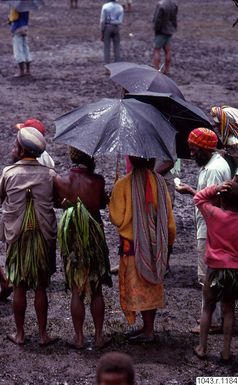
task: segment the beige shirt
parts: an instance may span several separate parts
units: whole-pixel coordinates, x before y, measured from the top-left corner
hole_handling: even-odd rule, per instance
[[[51,241],[56,238],[57,230],[57,226],[56,219],[53,207],[54,203],[53,198],[53,177],[56,175],[54,170],[51,169],[42,165],[36,160],[26,160],[21,160],[10,166],[4,168],[0,180],[0,200],[2,204],[2,215],[0,227],[0,239],[9,243],[13,243],[18,237],[20,232],[26,205],[26,189],[31,188],[34,202],[34,206],[38,222],[43,235],[46,240]]]
[[[207,164],[200,169],[199,174],[198,180],[197,191],[199,191],[209,186],[216,184],[220,184],[227,180],[231,180],[231,173],[230,168],[226,160],[219,154],[215,152],[212,157]],[[196,206],[195,210],[196,216],[197,239],[201,239],[201,238],[205,239],[207,236],[207,230],[205,221],[199,209]]]

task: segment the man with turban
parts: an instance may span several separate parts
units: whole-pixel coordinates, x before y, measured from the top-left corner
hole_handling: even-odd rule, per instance
[[[40,120],[33,118],[29,118],[23,123],[18,123],[16,126],[17,129],[21,129],[25,127],[32,127],[36,129],[37,129],[44,137],[46,133],[46,129],[44,125]],[[48,167],[53,168],[55,167],[55,165],[54,161],[47,151],[45,150],[37,159],[39,163]]]
[[[220,139],[226,150],[225,156],[231,168],[232,176],[234,176],[234,180],[238,183],[238,109],[229,106],[225,106],[219,107],[215,107],[217,106],[212,107],[210,112],[213,118],[215,125],[215,129]]]
[[[175,189],[182,194],[189,194],[193,196],[199,191],[208,186],[216,184],[221,184],[225,181],[231,179],[231,174],[229,166],[225,159],[216,151],[218,141],[218,137],[213,131],[206,128],[196,128],[189,134],[188,141],[191,157],[197,164],[200,168],[198,178],[197,190],[186,184],[182,183]],[[205,281],[206,271],[207,268],[204,261],[206,245],[207,230],[205,221],[200,211],[196,207],[195,211],[198,260],[198,281],[203,286]],[[213,316],[213,323],[210,332],[215,332],[219,330],[218,326],[220,325],[220,310],[218,306]],[[199,333],[201,327],[197,326],[190,330],[194,333]]]
[[[56,341],[56,338],[50,338],[46,331],[48,303],[46,291],[51,276],[55,271],[55,246],[57,227],[53,204],[53,181],[55,174],[53,170],[40,164],[36,159],[45,149],[46,144],[43,135],[36,129],[29,126],[18,131],[17,137],[12,151],[13,165],[4,168],[0,181],[0,198],[3,209],[1,225],[1,240],[6,242],[7,247],[6,264],[6,275],[14,287],[13,300],[13,308],[16,326],[16,333],[8,335],[8,339],[16,344],[21,345],[25,343],[24,328],[24,322],[26,307],[26,291],[32,288],[35,292],[35,307],[39,329],[40,345],[45,346]]]

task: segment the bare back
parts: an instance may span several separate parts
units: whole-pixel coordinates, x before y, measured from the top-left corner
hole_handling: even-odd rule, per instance
[[[91,173],[86,170],[82,172],[73,171],[73,169],[69,171],[69,173],[62,176],[58,175],[55,177],[55,186],[57,198],[60,206],[63,200],[66,199],[72,203],[76,203],[78,196],[88,210],[96,219],[100,218],[99,210],[105,208],[108,200],[105,190],[105,183],[104,178],[100,175]]]

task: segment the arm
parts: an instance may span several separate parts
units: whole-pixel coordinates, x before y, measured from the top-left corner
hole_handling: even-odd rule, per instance
[[[105,181],[103,177],[101,175],[101,186],[102,190],[101,199],[100,209],[105,209],[109,202],[109,197],[106,191],[105,190]]]
[[[163,20],[164,10],[159,6],[157,6],[154,16],[153,20],[154,26],[154,30],[155,34],[157,34],[161,31],[160,30]]]
[[[125,214],[125,199],[122,187],[120,181],[118,181],[115,185],[112,191],[112,194],[110,199],[109,206],[110,219],[113,224],[119,228],[122,224],[124,220]]]
[[[172,205],[169,193],[167,190],[166,198],[167,202],[168,218],[168,245],[171,250],[171,246],[172,247],[175,240],[176,232],[176,226],[174,217],[173,212]]]
[[[106,16],[105,12],[104,7],[102,7],[100,19],[101,36],[101,38],[102,42],[104,39],[104,33],[106,18]]]
[[[174,162],[172,161],[168,160],[166,161],[165,161],[161,164],[159,166],[156,170],[157,172],[163,176],[168,172],[174,167]]]
[[[5,187],[5,185],[4,172],[3,172],[0,178],[0,202],[1,204],[4,200],[6,196]]]
[[[176,29],[177,31],[177,18],[178,8],[177,5],[174,13],[172,22],[174,26]]]
[[[218,185],[209,186],[202,190],[197,193],[194,198],[194,202],[195,204],[199,209],[203,215],[205,219],[211,214],[213,215],[219,211],[220,213],[221,209],[217,207],[213,204],[214,199],[216,196],[218,192],[226,192],[232,188],[232,183],[231,181],[227,181],[222,184]]]
[[[182,194],[188,194],[193,196],[195,195],[197,191],[190,186],[190,185],[184,183],[180,183],[177,187],[176,185],[176,191]]]

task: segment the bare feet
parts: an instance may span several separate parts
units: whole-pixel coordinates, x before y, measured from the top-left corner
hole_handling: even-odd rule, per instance
[[[78,350],[82,350],[84,347],[84,337],[82,336],[78,337],[76,335],[72,341],[67,341],[67,345],[70,346],[70,347]]]
[[[47,335],[46,335],[40,338],[39,346],[44,347],[54,344],[59,341],[59,337],[50,337]]]
[[[0,301],[6,301],[7,299],[11,294],[13,290],[13,287],[11,286],[5,286],[4,288],[2,284],[2,288],[0,294]]]
[[[21,346],[22,344],[23,346],[25,342],[24,338],[24,335],[10,334],[8,334],[7,337],[8,340],[15,344]]]
[[[220,356],[221,360],[223,363],[227,363],[231,361],[232,355],[230,352],[226,352],[222,351],[221,353],[220,351]]]
[[[111,339],[106,339],[103,337],[98,338],[96,339],[95,337],[95,345],[96,349],[102,349],[108,346],[109,346],[109,345],[111,341]]]
[[[130,338],[133,337],[137,336],[143,333],[144,333],[144,327],[140,328],[142,329],[137,329],[126,332],[125,333],[126,337]]]
[[[207,358],[207,355],[205,350],[199,345],[197,346],[193,349],[194,354],[200,359],[203,360]]]

